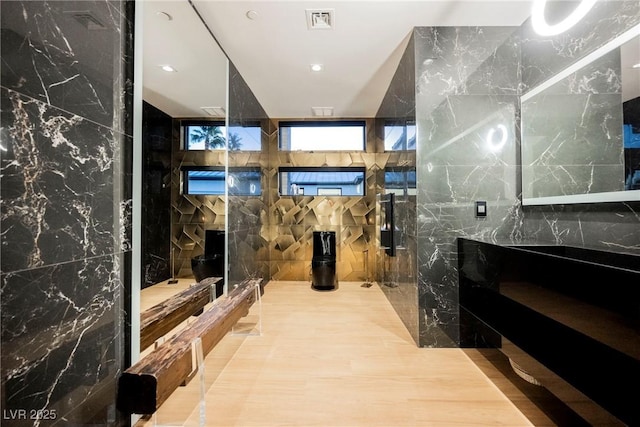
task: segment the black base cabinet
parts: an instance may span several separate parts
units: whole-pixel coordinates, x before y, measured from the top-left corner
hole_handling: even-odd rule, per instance
[[[592,425],[604,424],[640,425],[640,298],[640,256],[561,246],[507,246],[466,239],[458,239],[460,285],[461,347],[498,348]]]

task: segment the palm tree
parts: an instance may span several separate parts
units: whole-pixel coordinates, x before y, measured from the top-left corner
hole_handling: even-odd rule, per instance
[[[240,149],[242,145],[241,140],[243,139],[236,133],[231,133],[230,131],[228,139],[228,150],[232,151],[235,150],[240,150]]]
[[[199,142],[204,141],[205,145],[205,149],[209,149],[224,148],[226,144],[224,136],[220,127],[216,126],[200,126],[199,128],[195,129],[191,135],[192,141]]]

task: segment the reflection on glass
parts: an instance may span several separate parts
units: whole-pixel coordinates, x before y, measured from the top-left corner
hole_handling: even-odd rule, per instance
[[[247,126],[237,126],[229,127],[227,136],[227,129],[224,122],[220,121],[182,121],[183,137],[185,150],[224,150],[227,144],[228,137],[228,149],[231,151],[261,151],[261,128],[259,124]]]
[[[385,125],[384,132],[384,141],[385,151],[416,150],[416,127],[415,122],[408,122],[406,123],[395,123],[397,124],[390,123]]]
[[[304,167],[296,168],[284,167],[279,169],[279,183],[281,195],[313,195],[348,196],[360,196],[364,195],[364,186],[365,172],[363,168],[324,168]]]
[[[581,195],[600,195],[597,201],[632,200],[636,195],[623,196],[625,190],[640,190],[640,70],[632,67],[640,58],[640,46],[637,34],[640,30],[636,28],[624,34],[618,39],[568,68],[522,97],[522,148],[523,204],[538,204],[546,200],[550,203],[589,202],[591,198],[575,197]]]
[[[416,195],[417,192],[416,187],[416,172],[415,168],[387,168],[385,171],[385,194],[393,193],[399,195]]]
[[[194,167],[183,169],[184,194],[193,195],[225,195],[225,172],[223,167]],[[261,173],[259,169],[245,168],[233,168],[229,170],[228,185],[228,194],[234,196],[259,196],[261,193]]]
[[[254,125],[236,126],[230,126],[228,131],[229,151],[261,151],[261,128],[259,123]]]

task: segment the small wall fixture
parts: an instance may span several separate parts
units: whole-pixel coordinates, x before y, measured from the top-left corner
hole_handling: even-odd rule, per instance
[[[475,204],[475,213],[476,217],[481,218],[488,216],[487,215],[487,202],[485,201],[476,201]]]
[[[162,70],[168,72],[177,72],[177,71],[173,66],[169,65],[161,65]]]

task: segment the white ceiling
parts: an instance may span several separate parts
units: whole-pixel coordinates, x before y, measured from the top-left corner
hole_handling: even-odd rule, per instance
[[[240,72],[270,117],[279,118],[312,118],[312,107],[333,107],[335,117],[374,117],[399,61],[413,26],[519,26],[529,17],[530,1],[519,0],[489,1],[476,0],[458,1],[271,1],[191,0],[228,56]],[[146,0],[144,4],[144,98],[173,117],[206,116],[199,107],[210,106],[224,106],[224,65],[211,37],[187,0]],[[306,9],[334,9],[335,27],[329,30],[311,30],[307,28]],[[170,74],[161,71],[158,64],[173,64],[179,72]],[[325,70],[316,74],[309,69],[312,63],[323,63]],[[172,21],[163,20],[159,10],[172,14]],[[247,11],[255,11],[255,19],[248,19]]]

